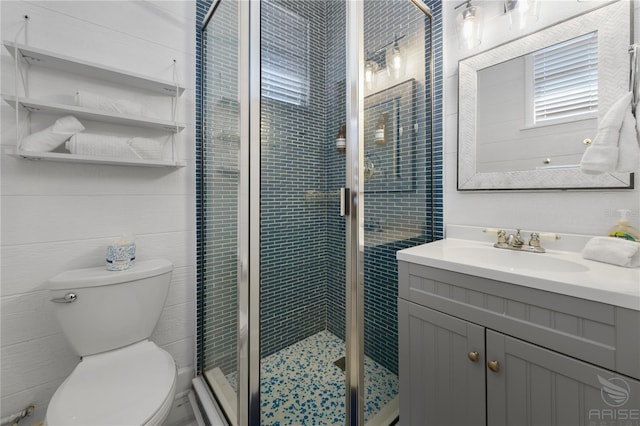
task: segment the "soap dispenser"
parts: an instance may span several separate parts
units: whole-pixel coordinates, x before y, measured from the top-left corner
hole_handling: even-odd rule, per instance
[[[627,240],[636,242],[640,242],[640,233],[637,229],[630,225],[628,218],[630,211],[631,210],[623,209],[618,210],[620,218],[617,224],[609,231],[608,236],[613,237],[622,238]]]

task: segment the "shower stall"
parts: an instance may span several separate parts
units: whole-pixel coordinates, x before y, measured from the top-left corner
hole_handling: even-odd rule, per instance
[[[202,16],[199,65],[199,131],[197,148],[198,256],[197,361],[200,380],[232,425],[285,424],[317,424],[382,425],[394,423],[398,413],[397,250],[442,238],[440,123],[436,59],[440,53],[440,2],[415,0],[313,1],[285,0],[244,1],[240,0],[198,1]]]

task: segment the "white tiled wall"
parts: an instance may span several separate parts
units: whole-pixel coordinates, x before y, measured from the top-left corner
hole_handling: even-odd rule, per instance
[[[163,257],[172,261],[175,267],[167,302],[152,339],[172,354],[180,370],[180,392],[186,389],[194,370],[195,296],[195,185],[194,177],[195,42],[194,1],[137,1],[1,1],[1,28],[3,40],[14,40],[26,13],[30,17],[26,36],[29,45],[108,66],[170,81],[174,78],[173,59],[177,61],[177,78],[187,89],[180,99],[178,120],[188,124],[178,138],[179,154],[188,166],[178,169],[93,165],[20,160],[6,154],[15,144],[15,114],[4,102],[1,107],[1,280],[0,284],[1,360],[1,417],[16,412],[33,401],[37,408],[32,423],[43,419],[50,396],[80,360],[71,351],[53,317],[46,287],[49,278],[67,269],[97,266],[104,263],[106,245],[123,231],[136,233],[138,260]],[[106,85],[51,71],[50,80],[39,80],[47,72],[32,66],[32,95],[54,96],[76,92],[77,85],[95,85],[94,90],[132,96],[155,115],[170,117],[170,105],[166,98],[130,94],[115,85]],[[3,48],[1,59],[2,93],[14,94],[14,77],[12,59]],[[40,123],[34,119],[34,127],[46,125],[47,117]],[[17,37],[19,43],[25,43],[24,32]]]
[[[503,2],[494,0],[480,0],[476,3],[485,8],[485,24],[482,44],[471,51],[459,51],[455,31],[456,1],[445,1],[443,6],[444,22],[444,35],[445,115],[444,124],[445,176],[444,209],[445,223],[484,226],[497,226],[511,229],[520,228],[572,233],[605,234],[616,221],[616,209],[625,208],[633,211],[632,222],[636,227],[640,226],[640,190],[610,191],[527,191],[483,192],[458,192],[456,188],[457,176],[457,134],[458,60],[483,51],[524,35],[523,31],[509,28],[508,18],[501,11]],[[601,1],[549,0],[541,2],[540,17],[536,25],[525,32],[535,31],[602,5]],[[635,35],[637,41],[639,35],[638,10],[636,3]],[[640,186],[636,173],[636,189]]]

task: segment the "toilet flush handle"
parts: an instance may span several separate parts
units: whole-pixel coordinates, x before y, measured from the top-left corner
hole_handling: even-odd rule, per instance
[[[77,300],[77,295],[74,293],[67,293],[64,297],[51,299],[50,301],[56,303],[69,303],[73,302]]]

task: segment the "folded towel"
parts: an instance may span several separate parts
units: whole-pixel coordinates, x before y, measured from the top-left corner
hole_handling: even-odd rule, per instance
[[[76,105],[87,108],[94,109],[110,113],[133,115],[143,115],[143,111],[142,106],[134,102],[123,100],[118,100],[88,92],[78,91],[76,94]]]
[[[581,162],[581,172],[588,174],[599,174],[607,172],[632,172],[640,169],[640,159],[639,132],[635,129],[639,126],[631,111],[631,106],[633,95],[630,91],[616,102],[604,116],[598,127],[598,132],[591,146],[586,149]]]
[[[72,154],[127,159],[136,159],[159,160],[163,158],[162,144],[156,140],[138,137],[131,138],[123,137],[94,134],[81,133],[72,137],[66,142],[65,146]]]
[[[66,116],[60,118],[52,125],[41,131],[33,133],[27,136],[21,141],[20,146],[21,150],[28,151],[48,152],[55,149],[75,134],[84,130],[84,126],[73,116]]]
[[[583,258],[625,267],[636,267],[640,266],[640,243],[635,242],[613,237],[594,237],[586,244],[582,252]]]

